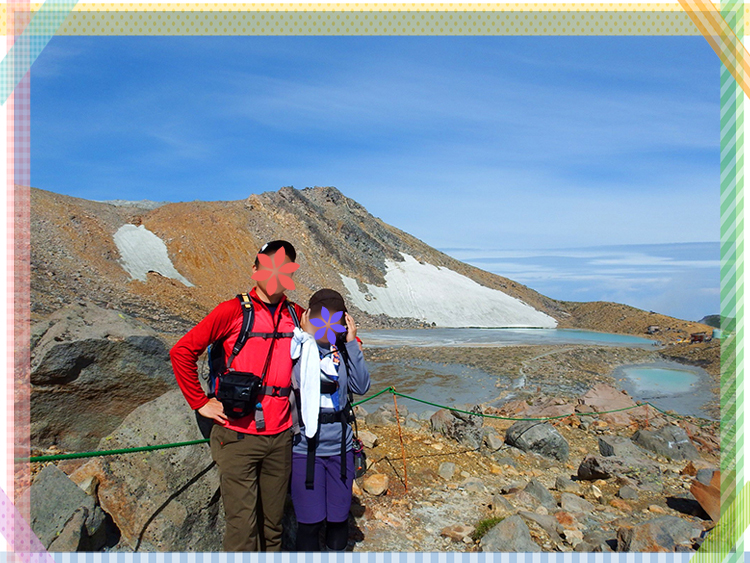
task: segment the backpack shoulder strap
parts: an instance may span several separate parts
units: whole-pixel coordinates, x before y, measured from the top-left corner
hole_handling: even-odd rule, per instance
[[[233,348],[232,352],[227,361],[227,370],[231,367],[232,362],[239,353],[245,344],[249,336],[254,323],[254,310],[252,301],[247,293],[237,295],[241,305],[243,317],[242,326],[236,342]]]
[[[299,317],[296,310],[296,304],[290,301],[287,301],[288,310],[296,328],[301,328]]]

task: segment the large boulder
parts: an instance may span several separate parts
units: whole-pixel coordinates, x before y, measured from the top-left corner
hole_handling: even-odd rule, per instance
[[[97,494],[100,506],[111,516],[121,533],[120,548],[142,551],[221,551],[225,524],[220,500],[218,471],[212,460],[208,444],[200,444],[146,452],[97,457],[74,472],[70,478],[77,482],[84,482],[92,478],[98,481]],[[192,441],[202,439],[193,413],[179,390],[173,390],[133,411],[116,431],[101,441],[98,449],[109,450]]]
[[[530,418],[559,417],[575,414],[575,406],[569,403],[563,398],[554,397],[544,400],[540,403],[528,407],[524,412],[524,416]]]
[[[713,521],[718,521],[720,517],[721,497],[721,474],[719,470],[713,471],[711,480],[707,485],[698,479],[694,480],[690,488],[690,492]]]
[[[689,438],[685,430],[680,427],[671,425],[667,425],[657,431],[639,430],[633,435],[632,441],[644,448],[656,453],[671,460],[683,460],[688,459],[692,460],[701,458],[698,451]]]
[[[148,326],[113,310],[104,309],[91,303],[81,302],[60,310],[43,322],[35,324],[32,328],[30,417],[31,421],[31,443],[38,446],[56,445],[65,450],[80,451],[93,448],[101,438],[114,430],[136,407],[157,397],[176,385],[167,347]]]
[[[483,438],[483,417],[446,409],[441,409],[430,417],[431,428],[432,432],[441,434],[447,437],[455,440],[461,444],[473,449],[479,449],[482,444]],[[472,412],[482,414],[481,406],[477,405],[469,409],[463,409]]]
[[[637,406],[630,396],[626,393],[604,383],[598,383],[579,399],[579,403],[576,407],[577,413],[586,413],[590,412],[603,413],[598,417],[612,426],[628,426],[635,419],[644,419],[648,417],[648,406]],[[619,412],[610,412],[625,409]]]
[[[557,501],[545,486],[535,479],[531,479],[524,490],[538,501],[544,507],[551,512],[557,509]]]
[[[504,519],[487,532],[482,538],[480,544],[481,551],[486,552],[541,552],[540,548],[532,539],[527,525],[520,516],[514,515]]]
[[[622,552],[674,552],[677,546],[692,546],[694,541],[701,536],[702,527],[681,518],[672,516],[664,516],[630,527],[621,527],[617,534],[617,551]]]
[[[553,458],[562,461],[567,461],[569,454],[569,445],[563,436],[550,423],[534,421],[520,421],[513,424],[506,432],[506,443],[527,452],[534,452],[549,458]]]
[[[103,547],[106,540],[105,515],[92,496],[88,495],[54,465],[47,465],[36,477],[30,489],[30,506],[31,528],[44,546],[51,551],[95,551]]]
[[[388,426],[397,423],[395,411],[391,405],[390,410],[387,406],[382,406],[374,412],[366,415],[365,421],[368,426]]]
[[[587,455],[579,466],[577,473],[579,479],[586,480],[608,479],[614,477],[627,477],[636,483],[639,488],[656,492],[661,492],[663,488],[660,468],[656,463],[643,459],[633,457],[601,456]]]
[[[646,459],[646,452],[627,438],[615,435],[601,436],[598,440],[600,453],[604,456],[608,456],[629,457],[641,459]]]

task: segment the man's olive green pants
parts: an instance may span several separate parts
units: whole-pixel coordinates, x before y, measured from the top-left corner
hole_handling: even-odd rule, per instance
[[[238,433],[216,424],[211,431],[210,442],[212,456],[219,469],[221,494],[226,518],[226,529],[223,544],[224,551],[233,552],[266,550],[267,551],[281,551],[282,520],[291,469],[292,435],[289,430],[273,435],[255,435]],[[259,521],[263,527],[259,531]]]

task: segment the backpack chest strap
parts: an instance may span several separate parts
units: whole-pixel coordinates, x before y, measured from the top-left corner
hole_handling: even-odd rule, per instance
[[[285,338],[292,338],[294,334],[293,332],[247,332],[247,338],[257,337],[265,339],[272,338],[278,339]]]
[[[260,389],[259,394],[274,397],[289,397],[292,392],[292,387],[268,386],[262,386]]]

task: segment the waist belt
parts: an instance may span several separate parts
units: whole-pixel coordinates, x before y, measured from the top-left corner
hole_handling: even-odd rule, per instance
[[[336,412],[331,412],[319,413],[318,420],[319,424],[324,424],[338,422],[353,422],[353,414],[350,414],[343,410]]]

